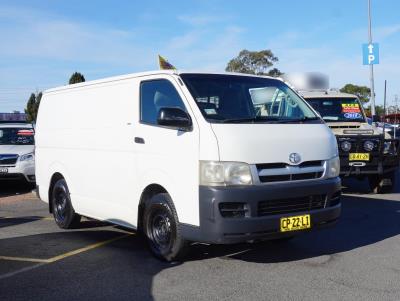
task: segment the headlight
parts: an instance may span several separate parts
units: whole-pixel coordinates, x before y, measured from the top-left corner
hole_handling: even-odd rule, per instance
[[[392,142],[388,141],[386,142],[384,142],[384,153],[389,153],[390,150],[392,145]]]
[[[19,161],[33,161],[34,159],[34,153],[27,153],[29,154],[25,154],[19,157]]]
[[[200,185],[220,186],[237,185],[252,185],[252,178],[249,164],[238,162],[230,162],[208,161],[200,161]]]
[[[371,151],[373,150],[375,145],[373,145],[375,144],[371,141],[368,140],[364,142],[363,146],[366,151]]]
[[[340,161],[339,157],[335,157],[327,161],[327,177],[330,178],[338,177],[340,173]]]
[[[351,142],[347,141],[342,141],[340,145],[342,150],[346,152],[350,151],[351,147],[352,147]]]

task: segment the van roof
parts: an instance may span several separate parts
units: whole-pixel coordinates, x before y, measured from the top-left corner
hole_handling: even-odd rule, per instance
[[[44,93],[48,93],[77,88],[82,87],[104,83],[117,81],[151,75],[166,74],[173,75],[177,75],[189,73],[193,74],[204,74],[227,75],[248,76],[255,77],[268,78],[280,80],[282,81],[282,79],[268,76],[261,76],[250,74],[239,73],[231,72],[209,72],[201,71],[179,70],[158,70],[154,71],[150,71],[144,72],[134,73],[123,75],[110,77],[96,80],[88,81],[80,83],[69,85],[62,86],[45,90]]]
[[[359,98],[355,95],[346,93],[335,91],[299,91],[299,94],[303,96],[305,98]]]

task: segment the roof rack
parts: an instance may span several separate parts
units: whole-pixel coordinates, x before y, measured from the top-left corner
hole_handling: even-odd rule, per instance
[[[321,93],[319,92],[328,93],[329,91],[330,90],[323,89],[301,89],[296,91],[301,92],[316,92]]]

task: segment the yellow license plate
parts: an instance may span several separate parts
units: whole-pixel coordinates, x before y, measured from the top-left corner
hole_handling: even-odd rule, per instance
[[[306,229],[311,228],[311,219],[309,214],[305,215],[296,216],[288,217],[284,217],[280,219],[280,228],[281,232],[293,231]]]
[[[369,161],[370,159],[370,154],[368,153],[350,153],[349,156],[349,161]]]

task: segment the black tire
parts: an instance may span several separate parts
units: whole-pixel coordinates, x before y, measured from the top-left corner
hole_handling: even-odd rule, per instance
[[[59,179],[54,185],[51,194],[51,202],[53,215],[56,223],[60,228],[65,229],[69,229],[76,228],[80,225],[81,216],[74,211],[71,201],[70,196],[69,190],[66,181],[63,179]]]
[[[380,187],[380,180],[378,175],[371,175],[369,176],[368,177],[368,182],[371,192],[376,194],[379,193]]]
[[[188,243],[182,236],[176,211],[171,198],[168,193],[161,193],[156,195],[155,195],[146,203],[143,218],[143,231],[151,251],[157,258],[170,262],[183,259],[188,249]]]
[[[381,176],[377,175],[372,175],[368,177],[368,180],[371,191],[376,194],[381,194],[390,193],[394,190],[395,178],[395,172],[391,172]],[[391,183],[386,183],[386,182],[390,182]]]

